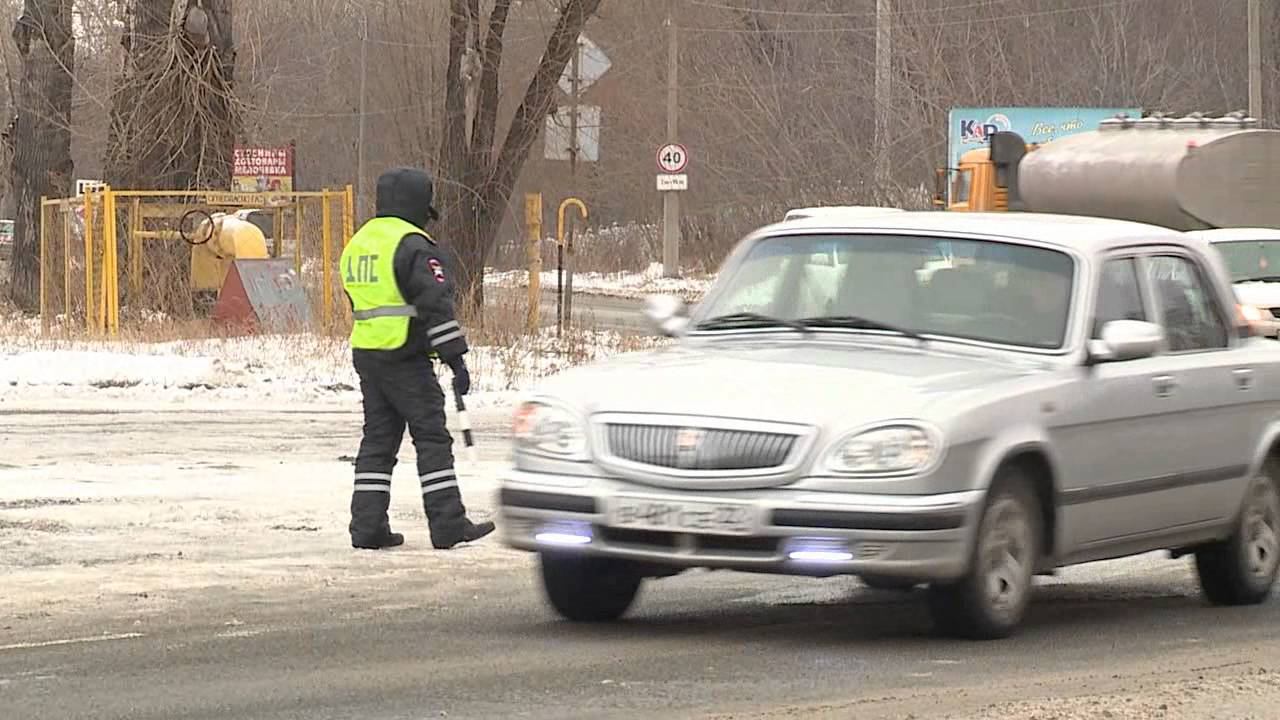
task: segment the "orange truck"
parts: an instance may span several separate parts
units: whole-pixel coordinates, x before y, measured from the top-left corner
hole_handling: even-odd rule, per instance
[[[1103,121],[1096,130],[1062,137],[1042,144],[1027,144],[1016,132],[994,132],[987,146],[963,153],[952,178],[951,197],[945,200],[940,187],[933,200],[936,207],[949,211],[978,212],[1026,211],[1103,217],[1149,223],[1183,231],[1236,227],[1280,228],[1280,130],[1259,129],[1255,120],[1238,113],[1214,119],[1198,114],[1175,118],[1159,115],[1138,119],[1119,117]],[[939,170],[939,185],[947,172]]]

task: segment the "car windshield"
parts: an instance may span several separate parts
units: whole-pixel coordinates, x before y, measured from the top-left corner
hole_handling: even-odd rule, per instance
[[[1280,240],[1260,240],[1258,241],[1236,241],[1215,243],[1214,247],[1218,250],[1228,267],[1233,282],[1264,279],[1272,281],[1280,281]]]
[[[708,330],[759,327],[854,328],[914,335],[936,335],[1044,349],[1063,347],[1070,308],[1075,264],[1070,255],[1054,250],[994,241],[900,235],[826,234],[777,236],[757,242],[735,268],[721,278],[716,289],[699,307],[697,329]]]

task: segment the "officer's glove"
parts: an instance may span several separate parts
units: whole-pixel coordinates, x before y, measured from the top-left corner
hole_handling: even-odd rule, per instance
[[[452,382],[454,393],[459,396],[464,396],[468,394],[471,386],[470,375],[463,356],[460,355],[443,359],[451,369],[453,376]]]

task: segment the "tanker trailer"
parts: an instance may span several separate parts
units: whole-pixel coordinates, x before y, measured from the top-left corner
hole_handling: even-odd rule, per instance
[[[1224,259],[1240,304],[1240,311],[1258,333],[1270,337],[1280,336],[1280,201],[1280,131],[1258,129],[1254,120],[1237,114],[1215,119],[1195,115],[1174,119],[1159,116],[1137,120],[1118,118],[1104,121],[1096,131],[1066,137],[1038,146],[1028,146],[1014,133],[995,133],[988,148],[970,151],[961,161],[967,193],[947,209],[966,211],[1028,211],[1093,216],[1142,222],[1190,232],[1215,245]]]
[[[1118,118],[1104,121],[1097,130],[1058,139],[1020,154],[1021,141],[993,138],[991,156],[998,180],[1002,173],[1009,179],[1009,210],[1093,216],[1149,223],[1180,231],[1251,227],[1280,228],[1280,130],[1258,129],[1254,120],[1238,116],[1210,119],[1198,115],[1175,119],[1156,117],[1133,120]]]

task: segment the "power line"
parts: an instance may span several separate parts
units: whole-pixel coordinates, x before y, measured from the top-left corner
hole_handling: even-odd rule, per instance
[[[846,26],[802,28],[781,28],[759,29],[719,27],[701,27],[683,26],[679,29],[683,32],[715,33],[749,35],[796,34],[818,34],[867,33],[876,31],[876,24],[863,26]],[[1030,20],[1036,18],[1099,10],[1146,2],[1150,0],[1109,0],[1095,4],[1068,8],[1060,8],[1049,10],[1002,14],[994,17],[982,18],[983,21],[1016,20]],[[973,17],[957,20],[949,20],[934,22],[912,22],[912,28],[936,28],[967,25],[976,21]]]
[[[874,11],[860,11],[844,12],[822,11],[784,10],[743,7],[705,0],[686,0],[689,4],[714,9],[777,17],[799,17],[829,19],[846,18],[874,18],[878,14]],[[939,8],[918,8],[892,11],[886,14],[894,19],[917,14],[921,15],[941,12],[953,12],[1012,2],[1019,2],[1023,0],[981,0],[976,2]]]

